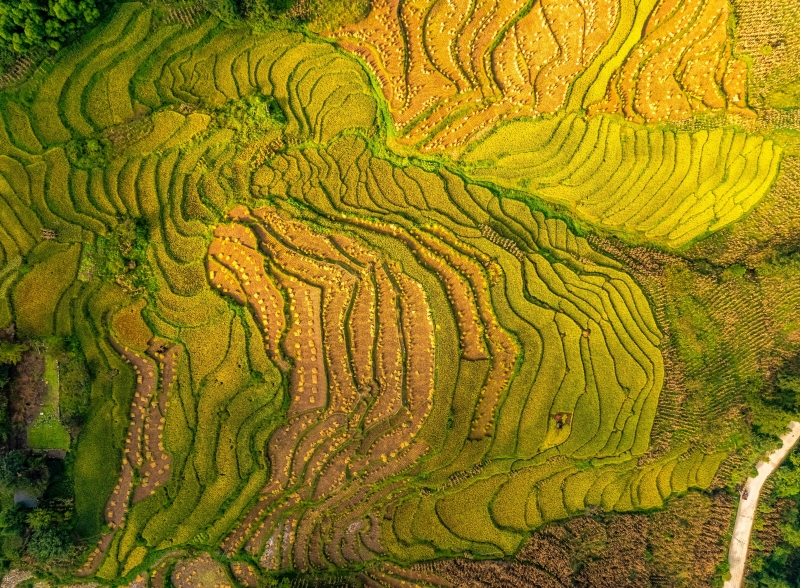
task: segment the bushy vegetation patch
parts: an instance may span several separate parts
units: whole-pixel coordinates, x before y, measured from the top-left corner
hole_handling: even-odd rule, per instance
[[[96,0],[24,0],[20,2],[4,1],[0,6],[0,38],[5,48],[9,48],[18,53],[23,53],[43,46],[57,50],[100,19],[104,8],[103,3]]]

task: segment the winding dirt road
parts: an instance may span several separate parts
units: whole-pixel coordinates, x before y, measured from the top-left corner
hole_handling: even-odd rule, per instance
[[[723,588],[742,588],[749,543],[756,509],[762,487],[767,478],[775,471],[800,438],[800,423],[793,421],[789,423],[790,431],[781,437],[784,445],[770,454],[768,462],[759,462],[757,466],[758,475],[746,481],[744,491],[748,491],[748,498],[740,500],[731,542],[728,559],[730,566],[731,579],[725,582]]]

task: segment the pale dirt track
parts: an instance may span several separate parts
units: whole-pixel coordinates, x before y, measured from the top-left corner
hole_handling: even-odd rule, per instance
[[[781,437],[784,446],[771,453],[767,462],[759,462],[757,466],[758,475],[747,480],[745,488],[749,493],[748,498],[740,501],[732,537],[728,560],[730,565],[731,579],[725,582],[723,588],[741,588],[743,580],[750,537],[757,505],[762,487],[767,478],[782,462],[800,438],[800,423],[793,421],[789,423],[790,431]]]

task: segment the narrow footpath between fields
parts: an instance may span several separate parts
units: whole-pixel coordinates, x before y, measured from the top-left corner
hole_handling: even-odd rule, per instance
[[[781,437],[784,445],[773,452],[767,462],[759,462],[757,466],[758,475],[747,480],[744,487],[738,509],[730,547],[728,560],[730,565],[731,579],[725,582],[723,588],[742,588],[749,543],[757,505],[762,487],[767,478],[776,470],[800,438],[800,423],[793,421],[789,423],[790,431]]]

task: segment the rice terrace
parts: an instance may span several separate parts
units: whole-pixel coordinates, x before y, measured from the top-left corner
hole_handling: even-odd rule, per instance
[[[800,586],[800,338],[800,0],[0,0],[0,587],[256,588],[665,587],[790,588]]]

